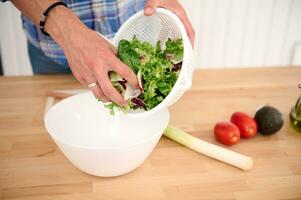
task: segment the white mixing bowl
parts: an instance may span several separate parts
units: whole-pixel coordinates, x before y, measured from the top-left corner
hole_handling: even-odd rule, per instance
[[[77,167],[81,170],[85,172],[93,175],[106,177],[122,175],[138,167],[148,156],[154,148],[162,135],[169,121],[169,114],[167,109],[160,110],[152,115],[140,118],[127,116],[123,114],[118,114],[115,116],[110,115],[108,109],[105,109],[102,103],[97,101],[91,92],[88,92],[70,97],[58,103],[48,111],[44,119],[46,128],[53,139],[67,158]]]

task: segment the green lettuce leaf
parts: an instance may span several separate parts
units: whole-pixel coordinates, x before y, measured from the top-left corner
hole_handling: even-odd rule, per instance
[[[118,45],[118,57],[133,70],[136,74],[139,72],[140,81],[143,88],[143,90],[139,96],[134,98],[138,98],[144,102],[144,109],[149,110],[161,103],[171,91],[178,78],[179,71],[172,70],[177,63],[177,69],[180,69],[183,58],[183,46],[182,39],[175,39],[177,40],[168,39],[165,43],[165,47],[163,50],[159,40],[154,46],[148,42],[139,41],[135,35],[131,40],[121,40]],[[117,74],[113,73],[109,75],[113,85],[120,93],[124,94],[125,89],[121,83],[125,80]],[[129,98],[128,102],[128,106],[120,106],[113,102],[106,106],[113,114],[115,107],[119,108],[125,112],[130,109],[135,109],[138,107]]]

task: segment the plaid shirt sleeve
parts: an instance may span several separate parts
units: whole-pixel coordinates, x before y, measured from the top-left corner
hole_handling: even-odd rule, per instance
[[[69,9],[74,12],[85,25],[91,29],[101,33],[108,38],[112,39],[122,24],[131,16],[137,12],[143,9],[146,0],[104,0],[100,1],[90,0],[64,0],[63,2],[67,4]],[[60,64],[67,65],[67,61],[64,55],[63,49],[50,37],[43,34],[38,27],[33,24],[26,16],[22,16],[23,28],[30,43],[37,47],[41,49],[45,55],[51,58],[56,62]]]

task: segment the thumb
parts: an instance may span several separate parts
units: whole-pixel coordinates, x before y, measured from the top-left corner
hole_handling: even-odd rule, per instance
[[[147,16],[149,16],[153,14],[155,10],[155,8],[156,8],[158,4],[158,0],[148,0],[145,5],[144,10],[144,14]]]

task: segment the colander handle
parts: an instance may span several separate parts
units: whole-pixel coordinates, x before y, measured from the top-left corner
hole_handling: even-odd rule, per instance
[[[183,79],[183,83],[184,83],[182,87],[183,87],[184,90],[189,90],[190,89],[192,85],[192,81],[191,77],[187,74],[187,76],[185,73],[185,77]]]
[[[189,90],[191,88],[192,84],[193,68],[194,59],[193,54],[193,50],[191,46],[190,49],[191,48],[190,52],[192,52],[190,56],[192,57],[190,58],[188,58],[189,63],[186,63],[186,67],[185,71],[186,69],[183,79],[183,89],[185,90]],[[187,47],[188,49],[189,47],[189,46]]]
[[[183,88],[184,90],[188,90],[191,88],[192,84],[192,79],[194,67],[194,59],[195,59],[194,55],[194,51],[191,44],[189,39],[187,35],[187,33],[184,38],[183,36],[183,41],[186,55],[184,55],[186,63],[183,62],[184,65],[185,63],[185,73],[183,79]]]

